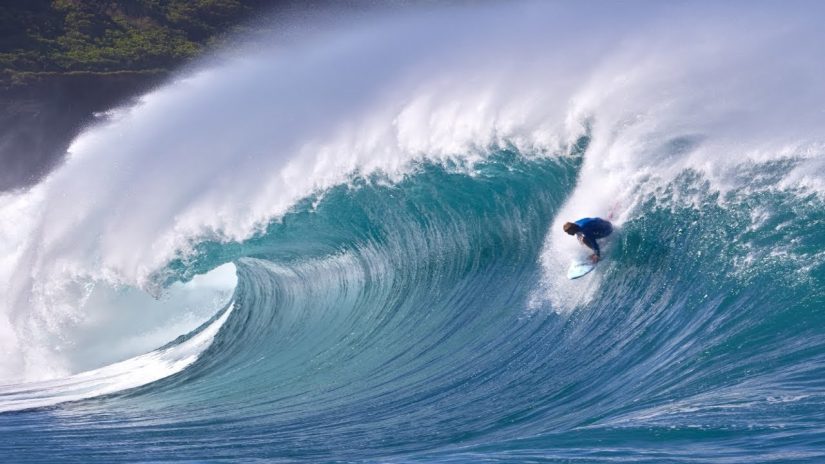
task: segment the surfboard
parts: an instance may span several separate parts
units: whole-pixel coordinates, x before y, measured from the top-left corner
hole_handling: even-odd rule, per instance
[[[589,261],[585,261],[573,260],[570,265],[567,272],[567,277],[572,280],[579,278],[587,274],[593,270],[596,265]]]

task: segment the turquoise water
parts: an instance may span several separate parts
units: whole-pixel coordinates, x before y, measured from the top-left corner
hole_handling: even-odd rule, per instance
[[[0,194],[0,462],[604,462],[745,463],[825,462],[825,112],[825,54],[818,2],[635,2],[590,4],[527,2],[413,6],[290,19],[283,36],[258,37],[207,58],[125,108],[115,109],[76,138],[63,164],[31,190]],[[595,270],[580,280],[566,280],[566,266],[582,249],[560,229],[564,222],[588,216],[610,217],[616,227]]]
[[[687,172],[648,201],[609,240],[605,258],[596,271],[603,279],[589,302],[561,315],[548,301],[536,303],[533,294],[543,275],[538,261],[547,229],[576,179],[581,156],[539,161],[504,151],[467,173],[459,166],[422,165],[400,183],[385,185],[378,179],[359,179],[299,205],[259,236],[236,245],[203,244],[196,262],[178,269],[210,268],[227,261],[236,262],[239,280],[232,313],[209,348],[187,369],[163,380],[117,394],[41,409],[0,415],[1,452],[15,461],[79,460],[83,461],[269,459],[289,461],[510,462],[557,460],[573,462],[816,462],[824,458],[823,437],[825,342],[823,264],[813,258],[825,238],[825,205],[815,198],[782,193],[729,193],[724,204],[696,174]],[[772,212],[771,219],[752,228],[750,210],[758,207]],[[674,199],[681,190],[703,198],[698,206]]]

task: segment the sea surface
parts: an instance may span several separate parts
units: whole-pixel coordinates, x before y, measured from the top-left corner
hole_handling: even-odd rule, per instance
[[[129,107],[114,109],[73,141],[66,161],[37,186],[0,196],[0,459],[4,462],[430,462],[825,463],[825,87],[824,8],[815,2],[618,2],[614,3],[490,2],[452,5],[414,5],[292,19],[288,34],[248,37],[185,70]],[[587,216],[610,218],[616,231],[603,242],[603,259],[589,276],[571,282],[565,276],[568,264],[585,252],[560,225]]]

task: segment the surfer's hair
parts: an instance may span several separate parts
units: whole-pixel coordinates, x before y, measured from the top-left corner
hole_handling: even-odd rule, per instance
[[[576,224],[574,223],[568,222],[564,224],[563,228],[566,233],[570,235],[574,235],[576,233],[580,231],[580,227]]]

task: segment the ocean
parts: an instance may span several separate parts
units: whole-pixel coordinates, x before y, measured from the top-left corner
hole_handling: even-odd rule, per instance
[[[825,462],[825,51],[820,21],[825,9],[816,2],[631,2],[613,3],[491,2],[448,5],[413,5],[295,19],[287,34],[250,37],[194,64],[136,102],[103,115],[74,140],[64,163],[31,189],[0,194],[0,458],[4,462],[561,462],[740,463]],[[566,266],[584,251],[561,225],[588,215],[610,218],[616,231],[603,242],[603,258],[591,275],[568,281]]]

